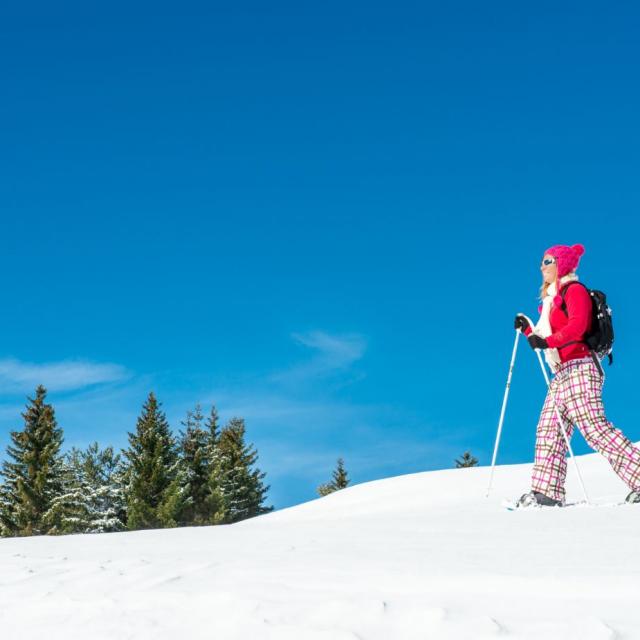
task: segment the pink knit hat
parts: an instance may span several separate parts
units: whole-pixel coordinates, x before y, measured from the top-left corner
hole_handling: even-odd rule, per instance
[[[560,245],[556,245],[551,247],[544,252],[544,255],[551,255],[556,259],[557,267],[557,276],[560,278],[572,272],[577,268],[579,261],[585,250],[584,245],[577,244],[572,246]]]

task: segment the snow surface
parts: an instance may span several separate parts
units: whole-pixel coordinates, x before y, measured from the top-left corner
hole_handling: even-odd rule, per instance
[[[603,459],[594,454],[578,458],[593,505],[509,512],[500,506],[503,499],[517,497],[528,488],[530,465],[497,467],[493,494],[487,499],[488,467],[412,474],[358,485],[321,499],[230,526],[0,540],[0,632],[2,639],[161,639],[397,640],[512,638],[574,638],[582,640],[640,638],[640,505],[613,506],[628,492]],[[578,502],[582,496],[571,469],[567,497]]]

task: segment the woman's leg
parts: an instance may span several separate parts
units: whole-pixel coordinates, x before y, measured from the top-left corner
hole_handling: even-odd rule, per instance
[[[559,399],[556,414],[554,397],[560,381],[554,379],[547,394],[540,417],[537,429],[534,465],[532,475],[532,491],[539,492],[550,498],[564,502],[565,496],[564,486],[567,469],[566,457],[567,446],[558,421],[557,413],[561,416],[567,437],[571,438],[573,428],[567,417],[565,408]],[[557,396],[562,397],[561,392]]]
[[[640,452],[622,432],[606,419],[601,395],[603,380],[593,362],[575,368],[570,375],[570,386],[565,397],[567,410],[571,420],[578,426],[588,444],[607,459],[618,476],[633,490],[640,488]]]

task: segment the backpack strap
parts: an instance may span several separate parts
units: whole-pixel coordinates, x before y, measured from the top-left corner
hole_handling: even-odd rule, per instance
[[[601,364],[597,356],[593,350],[589,350],[594,363],[601,377],[604,378],[604,372],[602,368]],[[611,354],[609,354],[610,361],[609,364],[611,364],[612,360]]]
[[[565,294],[567,290],[571,285],[575,284],[579,284],[583,286],[588,292],[588,288],[582,283],[576,280],[574,280],[569,282],[562,286],[560,293],[562,299],[562,303],[560,307],[564,314],[568,316],[566,303],[565,298]],[[583,340],[575,340],[566,343],[558,347],[558,349],[562,349],[570,345],[575,344],[588,344]]]

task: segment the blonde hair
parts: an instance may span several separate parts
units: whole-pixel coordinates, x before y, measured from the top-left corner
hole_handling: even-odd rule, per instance
[[[543,280],[539,293],[540,300],[544,300],[544,299],[547,295],[547,291],[549,287],[552,283],[550,283],[546,282],[543,277]],[[556,276],[556,280],[557,282],[557,278]]]
[[[547,296],[547,292],[552,283],[547,283],[543,277],[543,281],[539,291],[540,300],[542,300]],[[558,278],[557,273],[554,281],[556,285],[556,292],[559,293],[561,288],[565,285],[561,286],[561,282],[562,278]],[[565,275],[569,276],[571,275],[576,276],[576,269]]]

